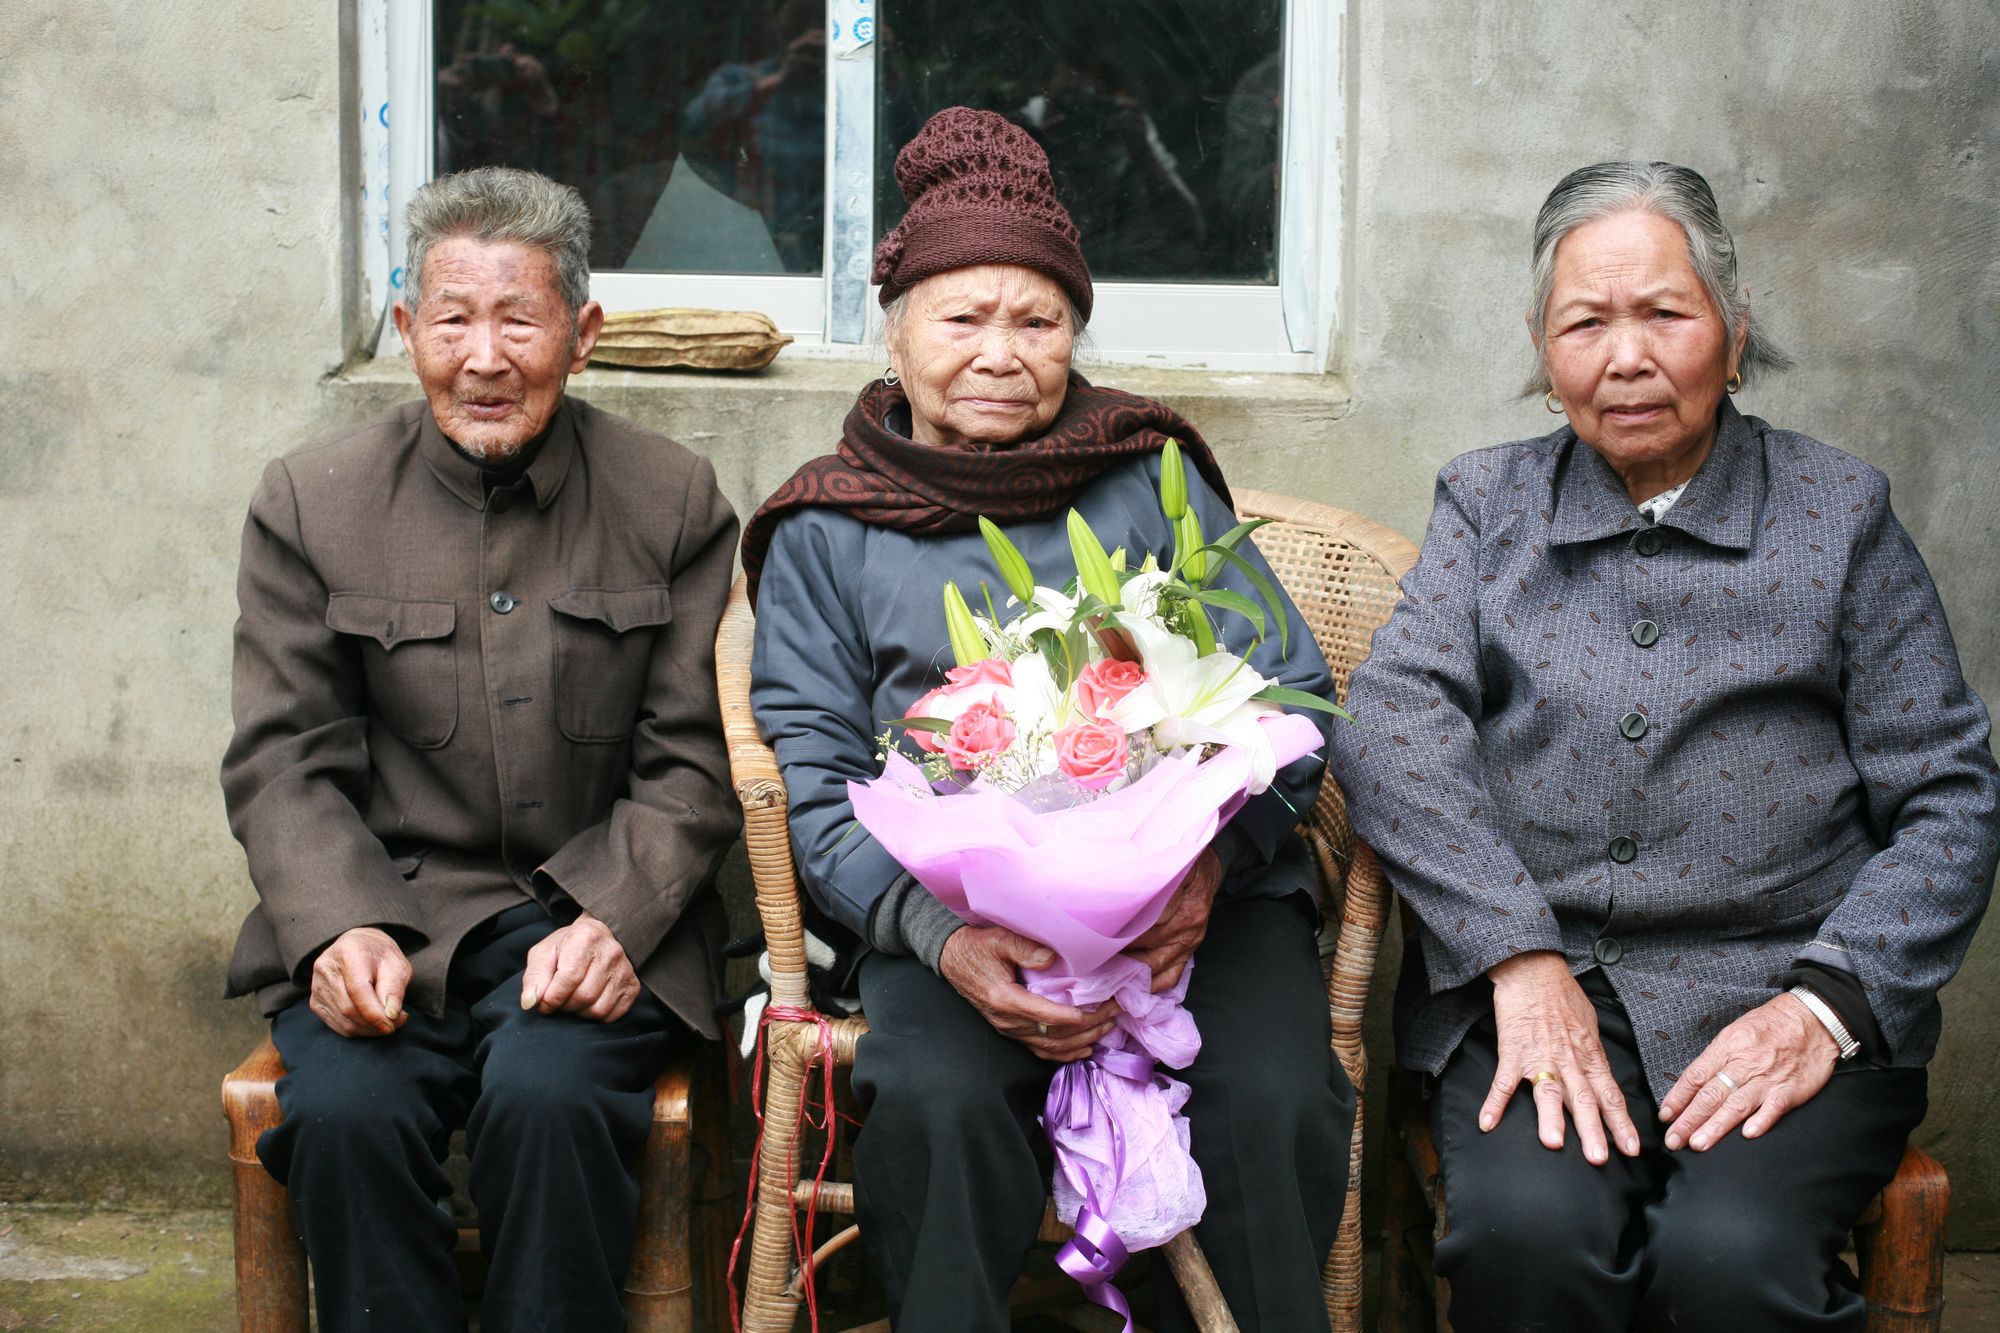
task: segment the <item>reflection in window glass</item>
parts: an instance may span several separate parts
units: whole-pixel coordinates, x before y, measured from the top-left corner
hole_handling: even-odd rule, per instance
[[[825,0],[436,0],[438,173],[494,164],[532,168],[579,189],[595,217],[593,269],[701,273],[819,273],[822,265],[825,77]]]
[[[968,6],[961,0],[881,0],[878,35],[877,232],[893,227],[905,209],[893,175],[894,154],[931,113],[954,104],[997,111],[1029,130],[1048,152],[1060,196],[1081,230],[1083,251],[1097,280],[1275,283],[1283,62],[1283,0],[1017,0],[1009,5]]]

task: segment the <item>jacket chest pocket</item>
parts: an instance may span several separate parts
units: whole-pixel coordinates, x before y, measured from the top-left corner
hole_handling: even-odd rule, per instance
[[[562,735],[578,743],[623,742],[633,734],[646,688],[656,635],[671,619],[670,591],[664,585],[629,589],[577,588],[551,599],[549,604],[555,615],[557,718]]]
[[[395,600],[338,592],[330,596],[324,621],[331,630],[360,639],[370,715],[415,749],[435,749],[447,744],[455,730],[458,704],[457,662],[454,643],[455,605],[449,602]]]

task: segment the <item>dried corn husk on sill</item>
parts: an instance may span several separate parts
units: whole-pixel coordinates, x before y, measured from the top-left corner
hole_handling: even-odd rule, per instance
[[[656,309],[606,315],[604,328],[590,359],[595,363],[627,367],[654,368],[683,367],[716,370],[746,371],[764,369],[793,338],[780,333],[771,319],[761,313],[696,309]]]

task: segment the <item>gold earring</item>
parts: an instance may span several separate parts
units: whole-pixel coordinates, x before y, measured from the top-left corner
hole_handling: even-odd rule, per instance
[[[900,377],[892,366],[886,368],[882,378],[883,383],[890,386],[897,386],[900,382]]]
[[[1552,391],[1545,395],[1545,409],[1552,414],[1563,415],[1565,410],[1560,401]]]
[[[1733,370],[1725,385],[1726,393],[1733,395],[1739,392],[1743,383],[1741,373]]]

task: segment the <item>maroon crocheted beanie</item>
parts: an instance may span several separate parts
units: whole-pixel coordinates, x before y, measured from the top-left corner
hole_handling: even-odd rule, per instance
[[[880,299],[885,306],[926,277],[956,268],[989,263],[1012,263],[1035,269],[1060,284],[1087,321],[1094,301],[1090,272],[1079,247],[1079,231],[1057,197],[1046,154],[1026,131],[994,112],[953,106],[936,113],[896,156],[895,175],[909,208],[901,222],[878,243],[871,280],[881,286]]]

